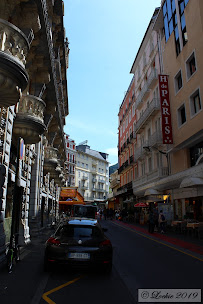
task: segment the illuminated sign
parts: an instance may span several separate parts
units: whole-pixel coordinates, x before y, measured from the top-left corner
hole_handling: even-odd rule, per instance
[[[163,144],[173,144],[172,128],[171,119],[170,105],[169,96],[168,80],[168,76],[166,75],[159,75],[159,79],[160,99],[161,106],[162,124],[162,128]]]

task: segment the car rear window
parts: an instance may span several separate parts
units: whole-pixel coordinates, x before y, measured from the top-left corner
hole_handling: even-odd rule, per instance
[[[80,217],[95,218],[96,208],[92,206],[75,206],[73,207],[74,213],[73,211],[73,216]]]
[[[64,237],[77,238],[101,237],[102,235],[102,233],[98,227],[84,226],[78,225],[66,225],[59,228],[56,233],[56,236]]]

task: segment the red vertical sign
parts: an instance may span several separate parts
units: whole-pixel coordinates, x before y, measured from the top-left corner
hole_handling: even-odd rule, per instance
[[[168,80],[168,76],[166,75],[159,75],[159,79],[160,99],[161,106],[162,122],[162,127],[163,143],[166,144],[173,144],[172,128],[171,119],[170,105],[169,96]]]

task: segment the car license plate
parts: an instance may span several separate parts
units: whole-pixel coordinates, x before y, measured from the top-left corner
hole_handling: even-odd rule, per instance
[[[68,257],[72,259],[90,259],[90,254],[88,253],[79,253],[75,252],[77,253],[69,253]]]

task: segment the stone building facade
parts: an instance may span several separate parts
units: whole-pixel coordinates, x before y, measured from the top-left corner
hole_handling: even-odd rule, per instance
[[[58,216],[58,204],[60,187],[66,184],[67,176],[64,132],[65,118],[68,114],[68,103],[66,71],[68,67],[68,60],[69,52],[68,41],[65,37],[63,21],[64,9],[62,0],[44,0],[2,0],[0,4],[0,116],[1,120],[0,135],[0,177],[1,181],[0,220],[0,263],[5,260],[6,245],[9,243],[11,235],[17,235],[20,245],[29,243],[33,234],[38,232],[42,228],[56,220]]]
[[[76,156],[76,185],[80,194],[84,197],[84,201],[87,202],[98,205],[103,203],[104,205],[107,200],[108,195],[109,191],[109,171],[108,154],[90,149],[86,142],[84,144],[80,144],[76,146],[77,153]]]

